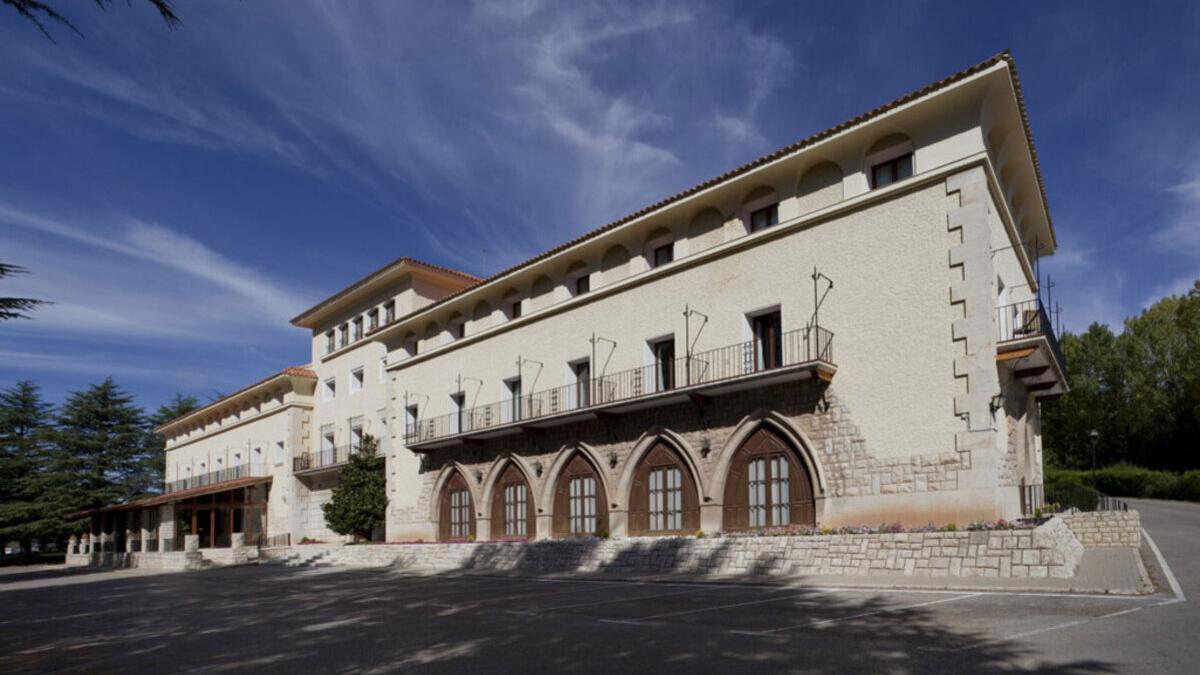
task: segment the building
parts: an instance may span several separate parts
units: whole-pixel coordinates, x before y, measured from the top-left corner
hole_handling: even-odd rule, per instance
[[[92,528],[118,552],[117,533],[178,548],[181,535],[197,533],[202,546],[220,546],[234,531],[264,543],[332,538],[319,511],[347,455],[367,432],[384,439],[389,503],[385,536],[390,541],[660,535],[799,525],[950,522],[1017,517],[1041,503],[1040,403],[1067,391],[1064,362],[1039,295],[1038,258],[1055,253],[1056,241],[1014,63],[1007,52],[641,210],[485,279],[405,258],[388,265],[294,318],[293,324],[312,332],[313,363],[283,371],[158,429],[167,439],[167,490],[163,496],[101,510]]]

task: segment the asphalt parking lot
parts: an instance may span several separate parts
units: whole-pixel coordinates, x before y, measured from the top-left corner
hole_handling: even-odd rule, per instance
[[[1193,605],[1168,587],[1155,596],[1119,597],[1017,593],[680,583],[667,580],[552,579],[441,575],[422,577],[387,570],[244,567],[187,574],[45,570],[0,575],[0,672],[231,671],[377,672],[414,669],[463,672],[631,670],[729,672],[748,670],[894,672],[1040,669],[1061,672],[1193,672],[1197,654]],[[1159,530],[1164,556],[1175,566],[1170,552],[1189,542],[1200,519],[1200,507],[1150,504],[1144,514]],[[1189,559],[1177,570],[1182,594],[1196,577]]]

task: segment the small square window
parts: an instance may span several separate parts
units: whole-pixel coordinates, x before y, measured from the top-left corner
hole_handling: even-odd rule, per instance
[[[575,279],[575,295],[582,295],[588,293],[590,290],[590,276],[586,274]]]
[[[752,212],[750,218],[750,232],[757,232],[768,228],[778,224],[778,204],[774,204]]]
[[[364,371],[362,367],[354,368],[350,373],[350,393],[355,393],[362,390],[364,383]]]
[[[330,378],[324,381],[323,392],[323,400],[328,401],[333,400],[336,396],[336,378]]]
[[[461,322],[452,325],[451,328],[452,334],[455,339],[460,339],[465,337],[465,322]]]
[[[325,353],[328,354],[336,350],[335,331],[330,330],[325,333],[326,342],[325,343]]]
[[[339,327],[339,342],[338,346],[339,348],[347,346],[349,342],[349,328],[348,324],[344,324]]]
[[[652,266],[656,268],[669,263],[673,261],[673,243],[668,243],[654,249],[653,253]]]
[[[395,301],[389,301],[384,306],[384,311],[385,315],[384,317],[385,323],[390,324],[395,320]]]
[[[907,153],[901,156],[873,166],[871,170],[872,188],[877,189],[913,176],[913,153]]]
[[[378,323],[379,313],[377,309],[372,309],[367,313],[368,321],[368,331],[372,331],[378,328]]]
[[[353,320],[353,340],[356,341],[360,340],[363,336],[363,317],[358,317]]]
[[[519,318],[522,314],[522,310],[521,301],[518,300],[510,304],[510,318],[515,319]]]

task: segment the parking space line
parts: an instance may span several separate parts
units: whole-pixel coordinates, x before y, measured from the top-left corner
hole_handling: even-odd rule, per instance
[[[709,590],[725,590],[721,588],[706,589],[693,587],[688,589],[671,592],[631,597],[613,598],[602,601],[555,606],[532,611],[528,610],[506,610],[506,613],[521,615],[532,616],[560,610],[636,601],[648,599],[681,595]]]
[[[791,591],[789,595],[750,601],[712,606],[646,616],[633,619],[602,619],[598,621],[605,623],[631,624],[636,625],[649,623],[657,619],[693,614],[732,608],[783,601],[804,594],[795,592],[794,589],[780,589]],[[807,589],[805,593],[813,592]]]
[[[728,633],[752,635],[769,635],[800,628],[819,628],[856,619],[888,613],[952,602],[980,596],[982,593],[970,593],[948,598],[941,598],[934,600],[855,614],[843,617],[811,621],[806,623],[759,631],[730,630]]]

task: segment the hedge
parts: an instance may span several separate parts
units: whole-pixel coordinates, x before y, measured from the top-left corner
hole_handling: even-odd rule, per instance
[[[1046,491],[1069,491],[1073,494],[1080,492],[1076,486],[1090,488],[1107,495],[1119,497],[1148,498],[1200,501],[1200,470],[1193,470],[1182,474],[1148,469],[1127,464],[1119,464],[1095,470],[1048,469],[1045,478]]]

